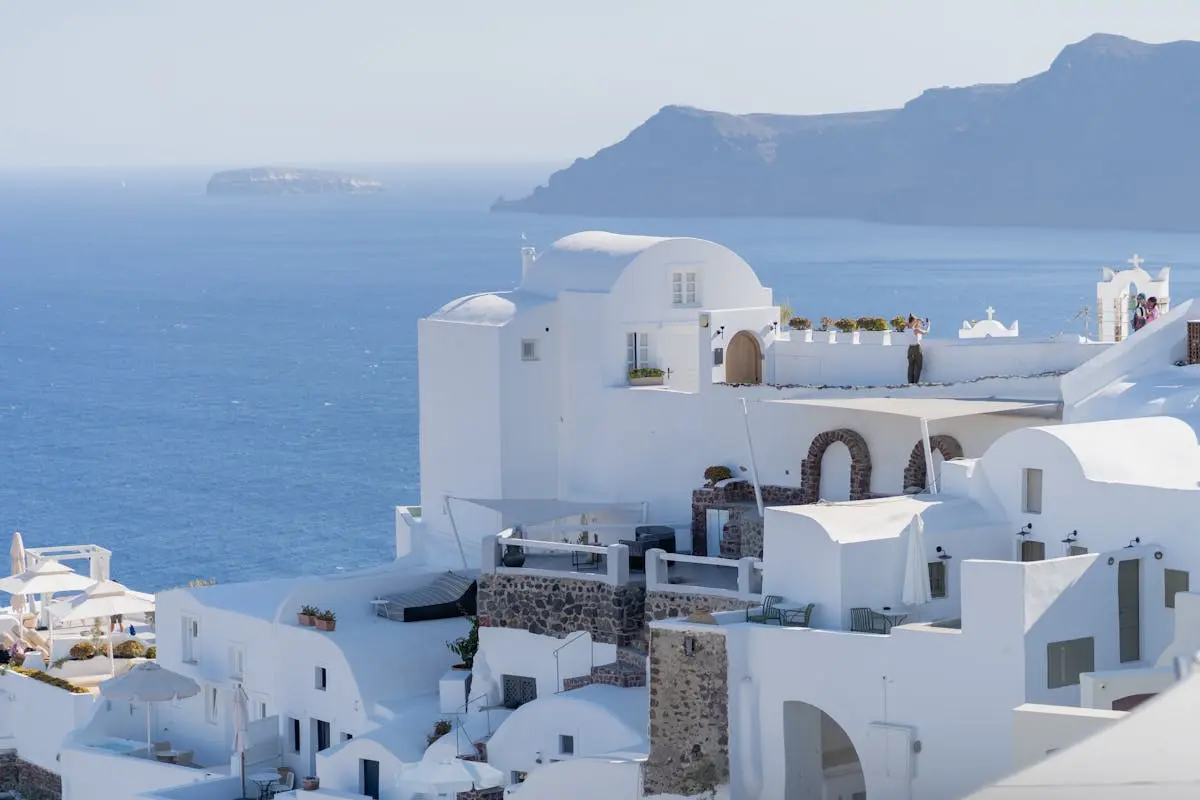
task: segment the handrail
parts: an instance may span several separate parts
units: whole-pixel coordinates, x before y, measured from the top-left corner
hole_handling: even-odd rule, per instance
[[[556,675],[555,694],[563,692],[560,668],[559,652],[563,649],[577,640],[590,633],[587,631],[581,631],[552,652],[555,661],[556,669]],[[594,669],[594,648],[589,647],[590,665],[590,669]]]

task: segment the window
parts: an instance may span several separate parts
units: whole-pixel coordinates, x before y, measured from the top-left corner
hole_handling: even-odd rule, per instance
[[[327,689],[327,669],[319,666],[315,668],[315,687],[317,690],[324,691]]]
[[[512,771],[510,774],[510,783],[515,784],[523,783],[527,777],[527,772],[519,771]]]
[[[627,369],[631,370],[649,367],[649,333],[627,333]]]
[[[229,663],[230,677],[236,679],[241,679],[244,674],[245,650],[243,646],[239,644],[231,644],[229,648]]]
[[[502,675],[503,705],[508,708],[514,709],[537,698],[537,686],[536,681],[533,677],[510,675]]]
[[[940,561],[929,562],[928,566],[931,594],[931,598],[945,598],[947,595],[947,572],[945,560],[938,560]]]
[[[341,740],[344,742],[353,739],[353,735],[347,732],[341,732]]]
[[[718,347],[713,350],[713,362],[714,366],[721,366],[724,362],[724,348]]]
[[[672,306],[689,306],[698,304],[697,279],[697,272],[692,272],[681,271],[672,273]]]
[[[1025,468],[1023,472],[1023,482],[1022,509],[1024,513],[1037,514],[1042,513],[1042,502],[1043,470],[1033,468]]]
[[[565,755],[574,755],[574,737],[571,735],[559,735],[559,753]]]
[[[1040,561],[1045,559],[1045,543],[1040,541],[1024,540],[1021,543],[1021,561],[1025,562]]]
[[[257,708],[258,712],[258,719],[261,720],[267,719],[268,715],[268,707],[266,701],[260,701]]]
[[[1179,592],[1189,592],[1189,572],[1181,570],[1171,569],[1165,569],[1164,574],[1165,596],[1165,606],[1168,608],[1175,608],[1175,595]]]
[[[1091,636],[1072,640],[1051,643],[1047,645],[1047,688],[1051,689],[1080,684],[1080,673],[1092,672],[1094,668],[1094,640]]]
[[[211,724],[217,723],[219,718],[219,708],[218,689],[214,686],[208,686],[205,690],[205,699],[206,721]]]
[[[186,663],[194,664],[199,662],[198,632],[198,619],[190,615],[182,615],[182,660]]]
[[[539,360],[537,344],[537,340],[531,339],[526,339],[521,341],[521,356],[523,361],[535,361]]]
[[[316,720],[317,748],[318,752],[327,749],[331,746],[331,727],[329,721]]]
[[[292,752],[297,753],[301,752],[301,723],[299,719],[295,718],[289,718],[290,726],[290,743]]]

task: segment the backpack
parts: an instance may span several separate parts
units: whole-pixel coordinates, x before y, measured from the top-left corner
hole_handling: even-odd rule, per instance
[[[1145,306],[1139,306],[1135,309],[1132,324],[1133,331],[1139,330],[1145,326],[1147,322],[1146,312],[1147,313]]]

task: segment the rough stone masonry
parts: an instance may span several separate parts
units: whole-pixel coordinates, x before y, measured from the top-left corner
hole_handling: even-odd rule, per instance
[[[478,590],[478,611],[481,625],[525,629],[532,633],[563,637],[577,631],[590,631],[594,641],[626,647],[638,640],[644,621],[645,589],[639,585],[613,585],[602,581],[562,577],[558,575],[540,575],[485,573],[480,576]]]
[[[650,652],[651,672],[649,715],[651,750],[643,771],[644,791],[646,795],[672,793],[690,795],[729,781],[728,669],[725,636],[718,631],[674,630],[651,628]]]

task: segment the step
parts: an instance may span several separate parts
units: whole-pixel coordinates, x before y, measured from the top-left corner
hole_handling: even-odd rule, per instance
[[[592,671],[592,683],[596,684],[616,686],[625,688],[647,686],[645,665],[638,666],[618,661],[596,667]]]
[[[617,662],[646,669],[648,658],[648,651],[637,645],[627,647],[621,647],[617,648]]]

